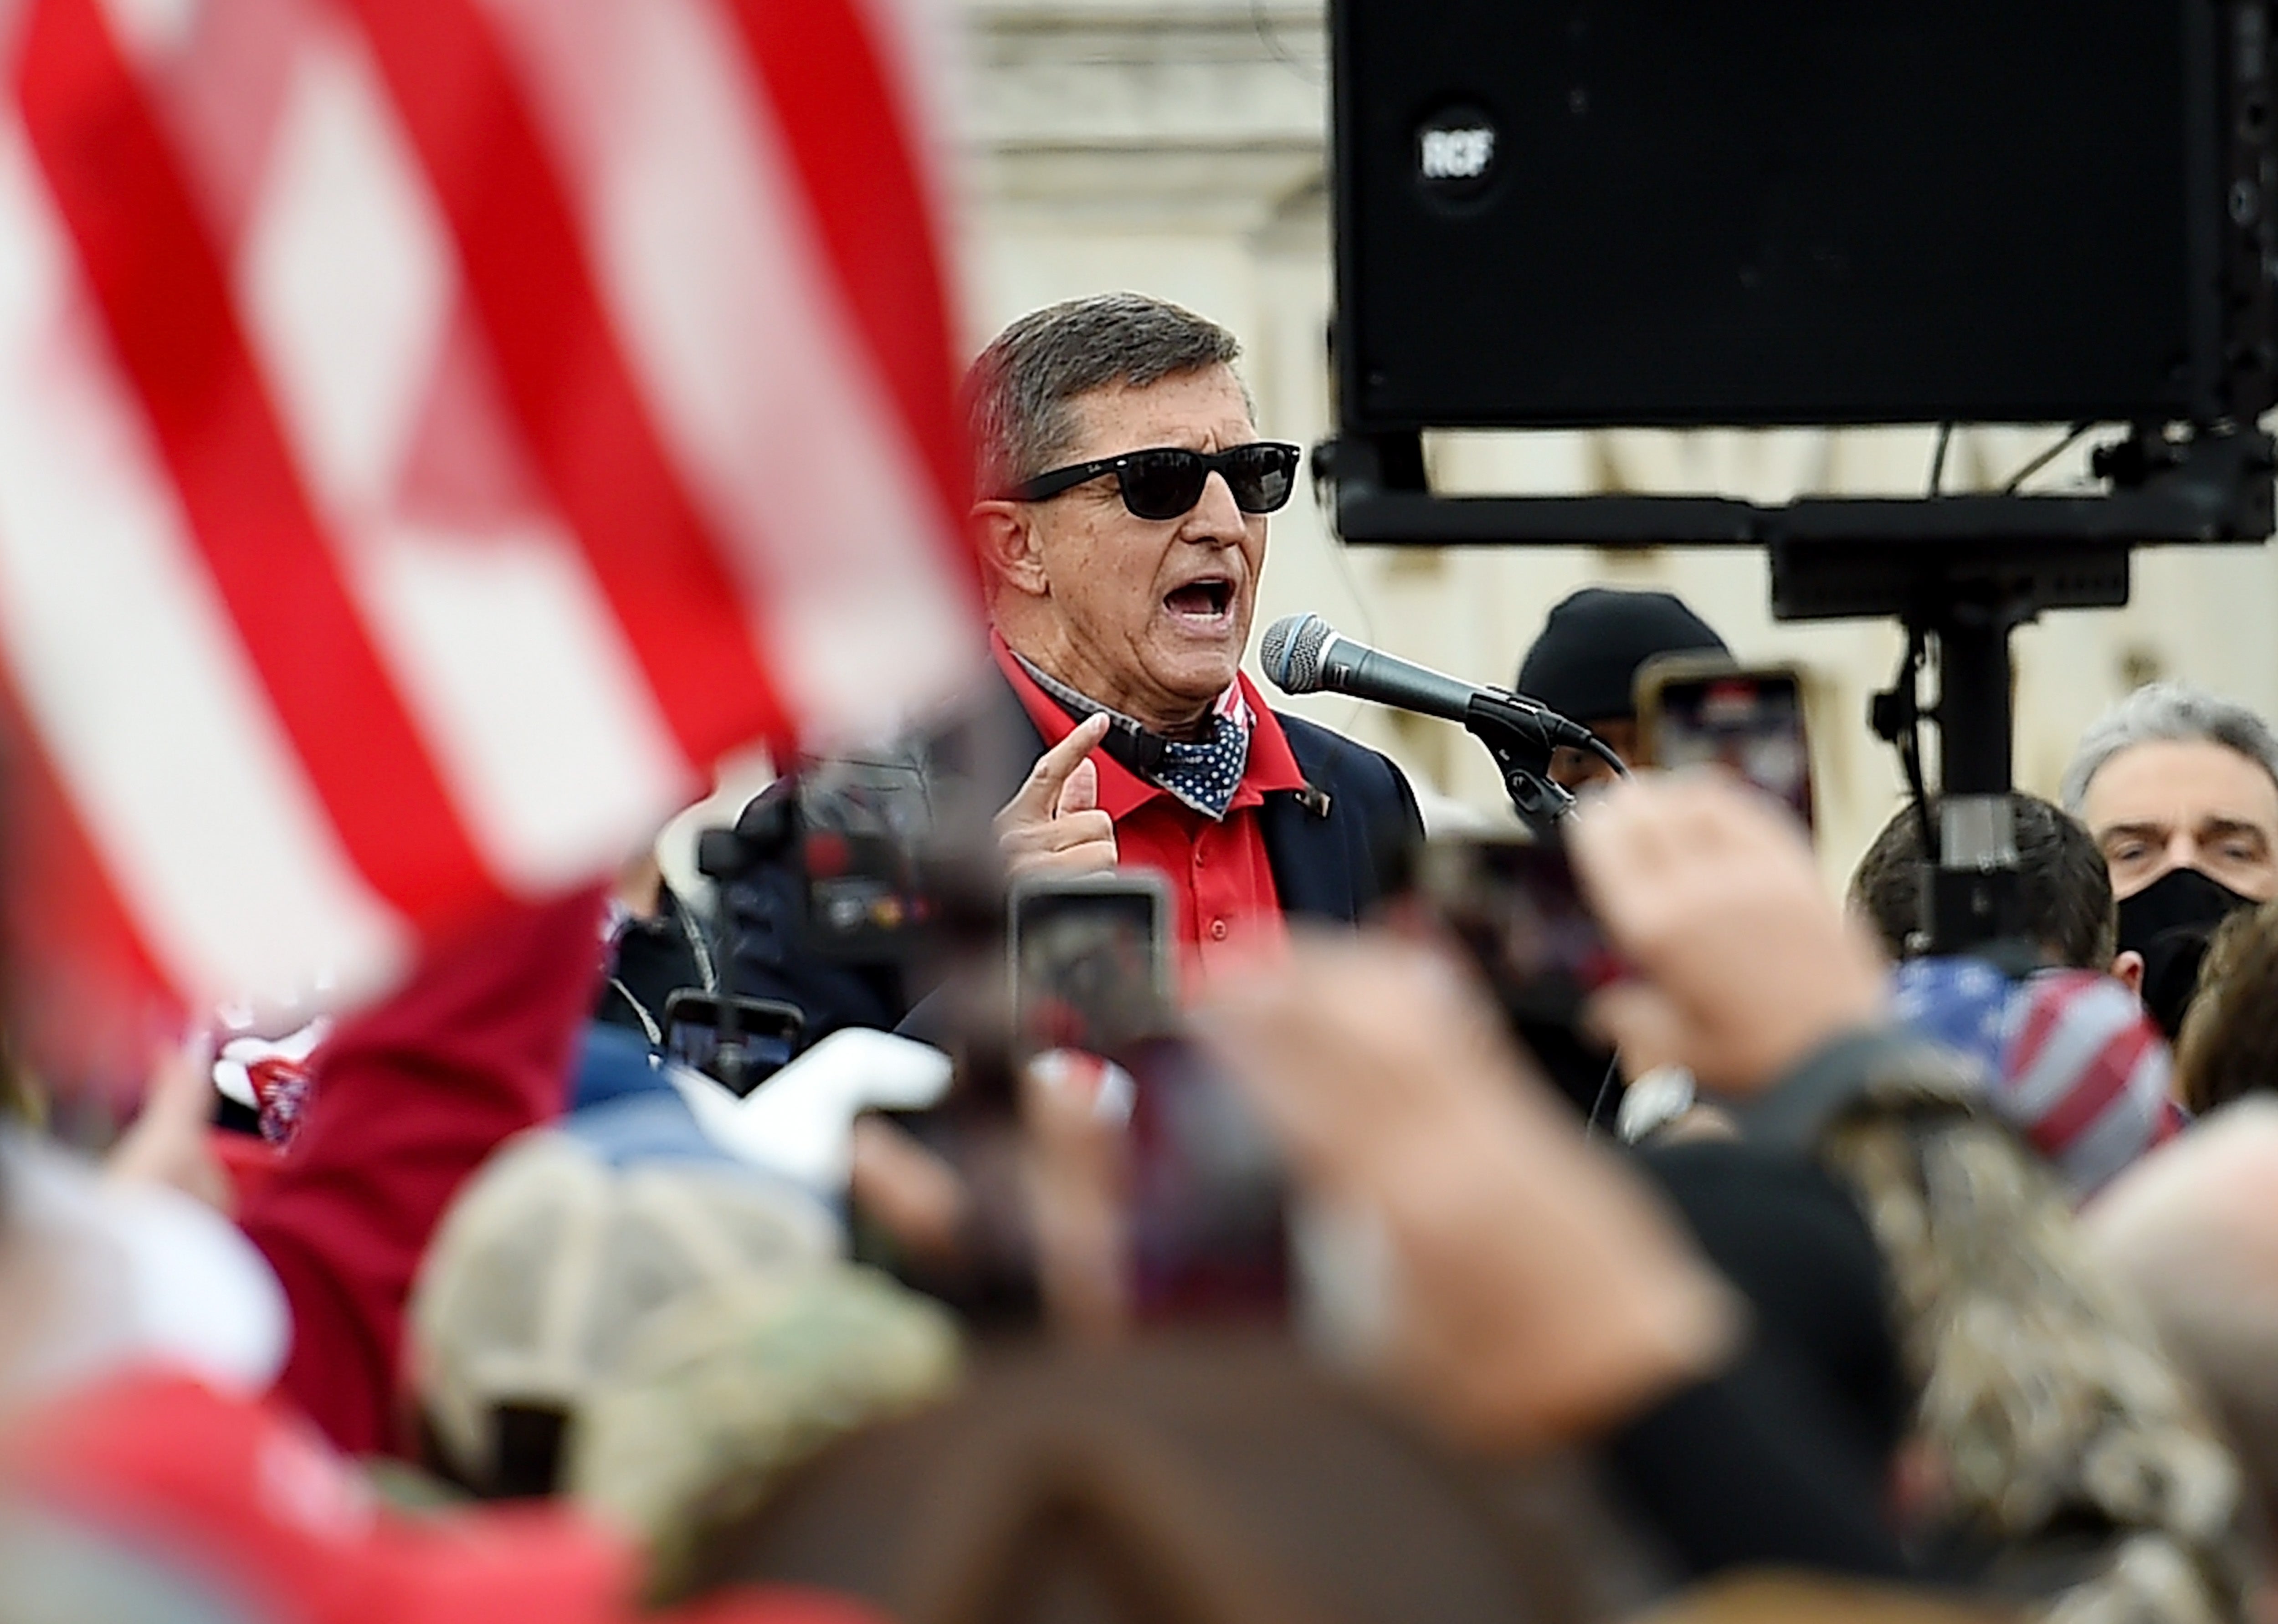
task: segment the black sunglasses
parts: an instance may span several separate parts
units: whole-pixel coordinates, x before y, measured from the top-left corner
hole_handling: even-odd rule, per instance
[[[1285,506],[1293,491],[1300,448],[1293,444],[1261,441],[1232,446],[1212,454],[1176,446],[1144,449],[1051,470],[1021,484],[1008,493],[1006,500],[1042,501],[1093,479],[1113,473],[1127,510],[1138,518],[1153,521],[1178,519],[1192,510],[1201,499],[1210,473],[1223,475],[1238,507],[1245,513],[1267,514]]]

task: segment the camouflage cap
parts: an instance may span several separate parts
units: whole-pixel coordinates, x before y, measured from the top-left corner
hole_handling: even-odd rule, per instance
[[[589,1399],[616,1378],[630,1351],[654,1317],[723,1282],[771,1280],[831,1267],[845,1248],[837,1218],[806,1192],[726,1155],[705,1140],[677,1095],[661,1091],[624,1097],[517,1137],[493,1156],[452,1206],[431,1245],[412,1293],[408,1334],[411,1387],[443,1466],[476,1489],[496,1492],[501,1484],[501,1418],[508,1410],[551,1411],[573,1422]]]
[[[570,1429],[564,1479],[571,1493],[649,1544],[652,1574],[665,1590],[707,1532],[753,1511],[783,1475],[845,1433],[910,1412],[950,1392],[961,1373],[961,1348],[954,1321],[937,1305],[869,1269],[843,1266],[802,1275],[742,1276],[687,1295],[641,1328],[607,1386],[595,1392]]]

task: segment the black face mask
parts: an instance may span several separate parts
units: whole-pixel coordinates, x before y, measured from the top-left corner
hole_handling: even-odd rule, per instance
[[[2214,929],[2233,911],[2256,904],[2196,868],[2181,868],[2169,871],[2146,888],[2118,903],[2118,947],[2140,953],[2145,961],[2142,1002],[2171,1041],[2176,1037],[2196,987],[2199,967]]]

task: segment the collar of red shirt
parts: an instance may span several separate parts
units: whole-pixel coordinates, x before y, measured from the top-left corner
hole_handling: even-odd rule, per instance
[[[1308,785],[1276,718],[1244,674],[1237,673],[1236,684],[1254,721],[1243,776],[1228,807],[1228,813],[1260,804],[1267,793],[1303,790]],[[991,655],[1049,749],[1073,731],[1074,724],[1057,701],[1035,682],[993,628],[990,635]],[[1179,803],[1159,786],[1135,774],[1100,750],[1091,755],[1099,774],[1099,806],[1117,823],[1145,804],[1158,797]]]

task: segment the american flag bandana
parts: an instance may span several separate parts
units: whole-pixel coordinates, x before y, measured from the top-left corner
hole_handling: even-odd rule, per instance
[[[2168,1049],[2131,993],[2108,975],[2079,969],[2045,969],[2014,983],[1990,963],[1961,957],[1913,960],[1897,968],[1892,978],[1893,1014],[1901,1024],[1976,1061],[1988,1079],[1990,1102],[2058,1172],[2075,1204],[2085,1201],[2139,1156],[2182,1131],[2189,1119],[2171,1096]]]
[[[1016,653],[1023,670],[1077,723],[1097,713],[1112,718],[1106,750],[1121,765],[1213,821],[1222,821],[1244,774],[1255,721],[1237,684],[1227,689],[1213,709],[1206,738],[1197,741],[1173,740],[1147,729],[1137,721],[1096,702],[1045,673]]]

